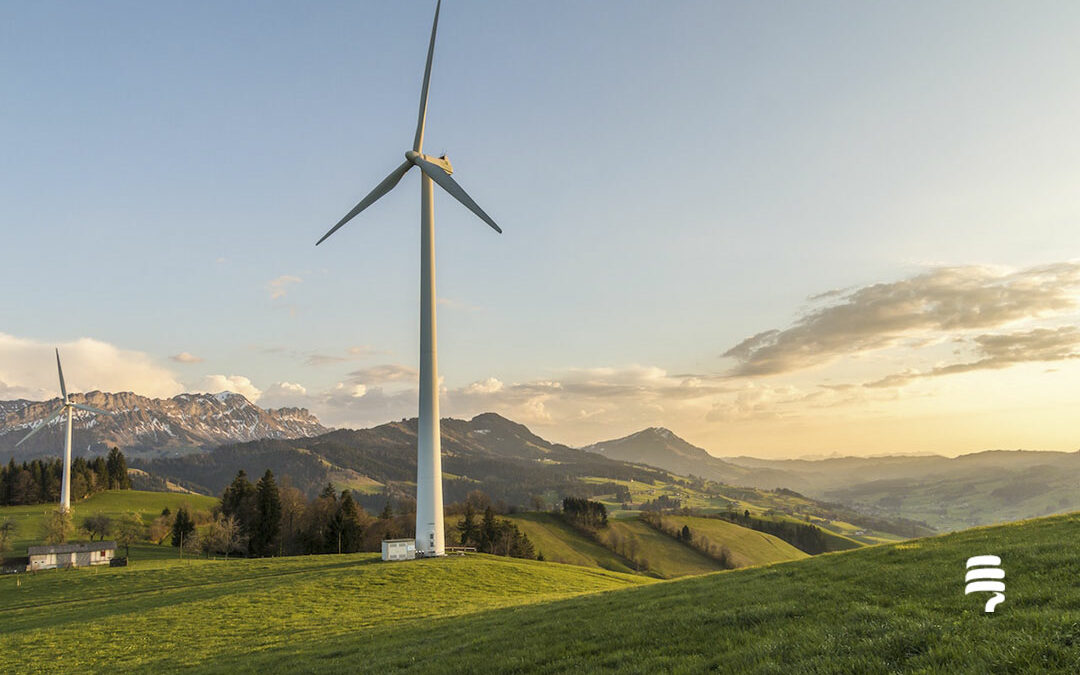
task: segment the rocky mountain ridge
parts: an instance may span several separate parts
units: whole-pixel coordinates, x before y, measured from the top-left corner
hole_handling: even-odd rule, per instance
[[[262,409],[237,393],[225,392],[216,394],[186,393],[166,399],[147,398],[130,392],[112,393],[95,391],[84,394],[72,394],[73,401],[109,411],[112,415],[99,415],[76,409],[73,421],[73,450],[78,454],[96,454],[111,446],[120,446],[129,456],[174,456],[231,443],[265,439],[288,439],[322,435],[330,430],[305,408]],[[64,419],[52,420],[47,427],[17,449],[14,445],[61,404],[59,397],[46,401],[0,401],[0,454],[23,458],[59,454],[63,446]]]

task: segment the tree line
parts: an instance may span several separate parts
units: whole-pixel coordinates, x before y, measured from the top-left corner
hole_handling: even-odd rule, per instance
[[[783,540],[810,555],[815,555],[829,551],[828,539],[820,528],[813,525],[786,520],[777,520],[753,517],[747,509],[743,514],[733,511],[720,514],[701,514],[707,517],[713,517],[725,519],[736,524],[773,535]]]
[[[489,503],[485,506],[481,520],[477,521],[476,499],[467,497],[465,503],[462,519],[458,522],[459,544],[463,546],[472,546],[481,552],[519,558],[534,558],[543,559],[542,554],[537,554],[532,543],[524,533],[510,520],[496,518],[494,509]]]
[[[574,497],[567,497],[563,499],[562,508],[563,518],[573,525],[589,530],[598,530],[607,526],[607,509],[603,503],[582,498]]]
[[[672,522],[664,519],[663,514],[658,512],[645,512],[641,517],[643,521],[655,529],[700,552],[716,561],[725,569],[733,569],[737,567],[727,546],[715,543],[706,536],[699,533],[694,533],[688,525],[684,525],[680,528],[677,522]]]
[[[253,484],[242,469],[225,489],[218,505],[211,511],[194,511],[182,506],[174,513],[164,512],[150,527],[164,540],[188,553],[259,557],[329,553],[377,552],[384,539],[415,537],[415,502],[410,499],[393,500],[388,496],[378,516],[369,514],[357,502],[351,490],[338,491],[329,483],[314,499],[307,499],[302,491],[287,484],[280,486],[269,469]],[[537,556],[531,542],[510,520],[496,518],[491,500],[481,493],[472,493],[464,504],[452,504],[447,507],[448,515],[463,514],[456,537],[448,538],[482,552],[517,557],[533,558]],[[484,517],[478,518],[481,507]]]
[[[18,465],[12,457],[7,465],[0,465],[0,505],[31,505],[59,501],[62,486],[63,462],[59,459],[35,459]],[[124,454],[114,446],[105,457],[99,456],[92,459],[78,457],[72,458],[70,496],[73,501],[80,500],[107,489],[131,489],[131,483]]]

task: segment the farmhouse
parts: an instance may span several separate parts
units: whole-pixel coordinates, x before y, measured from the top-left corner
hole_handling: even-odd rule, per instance
[[[95,565],[109,565],[115,553],[116,545],[115,541],[104,541],[100,542],[86,542],[54,545],[32,546],[28,547],[28,556],[29,560],[28,571],[32,571],[57,568],[76,567]]]

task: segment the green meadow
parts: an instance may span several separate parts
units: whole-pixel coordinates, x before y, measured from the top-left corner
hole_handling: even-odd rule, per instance
[[[688,527],[692,536],[705,536],[710,542],[726,547],[731,561],[737,568],[805,558],[807,554],[788,543],[772,535],[740,526],[722,519],[674,515],[664,515],[664,521],[679,528]]]
[[[166,508],[174,512],[182,505],[194,511],[210,511],[218,502],[217,498],[194,494],[154,492],[127,490],[110,490],[95,494],[87,499],[72,504],[73,521],[77,529],[87,516],[103,514],[115,519],[126,513],[135,512],[148,524]],[[36,505],[0,507],[0,519],[11,519],[17,528],[13,540],[12,550],[2,555],[26,555],[26,546],[42,543],[44,536],[44,525],[46,514],[56,509],[57,504],[40,504]],[[168,553],[162,547],[142,545],[132,547],[134,559],[136,549],[151,557],[159,557]],[[76,532],[72,540],[86,540],[86,533]]]
[[[716,671],[730,673],[985,673],[1080,672],[1080,517],[1071,514],[811,557],[795,561],[665,581],[577,566],[476,555],[400,563],[380,563],[373,554],[222,561],[163,561],[140,568],[61,570],[0,578],[0,668],[3,672],[88,670],[257,672],[593,672],[606,668],[635,673]],[[999,554],[1006,572],[1006,599],[992,615],[983,612],[985,594],[963,595],[965,562],[969,555]]]

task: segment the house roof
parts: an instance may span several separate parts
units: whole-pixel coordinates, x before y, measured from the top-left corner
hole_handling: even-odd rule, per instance
[[[90,552],[108,550],[115,550],[117,546],[115,541],[103,541],[101,542],[78,542],[54,545],[31,546],[26,550],[29,556],[59,553]]]

